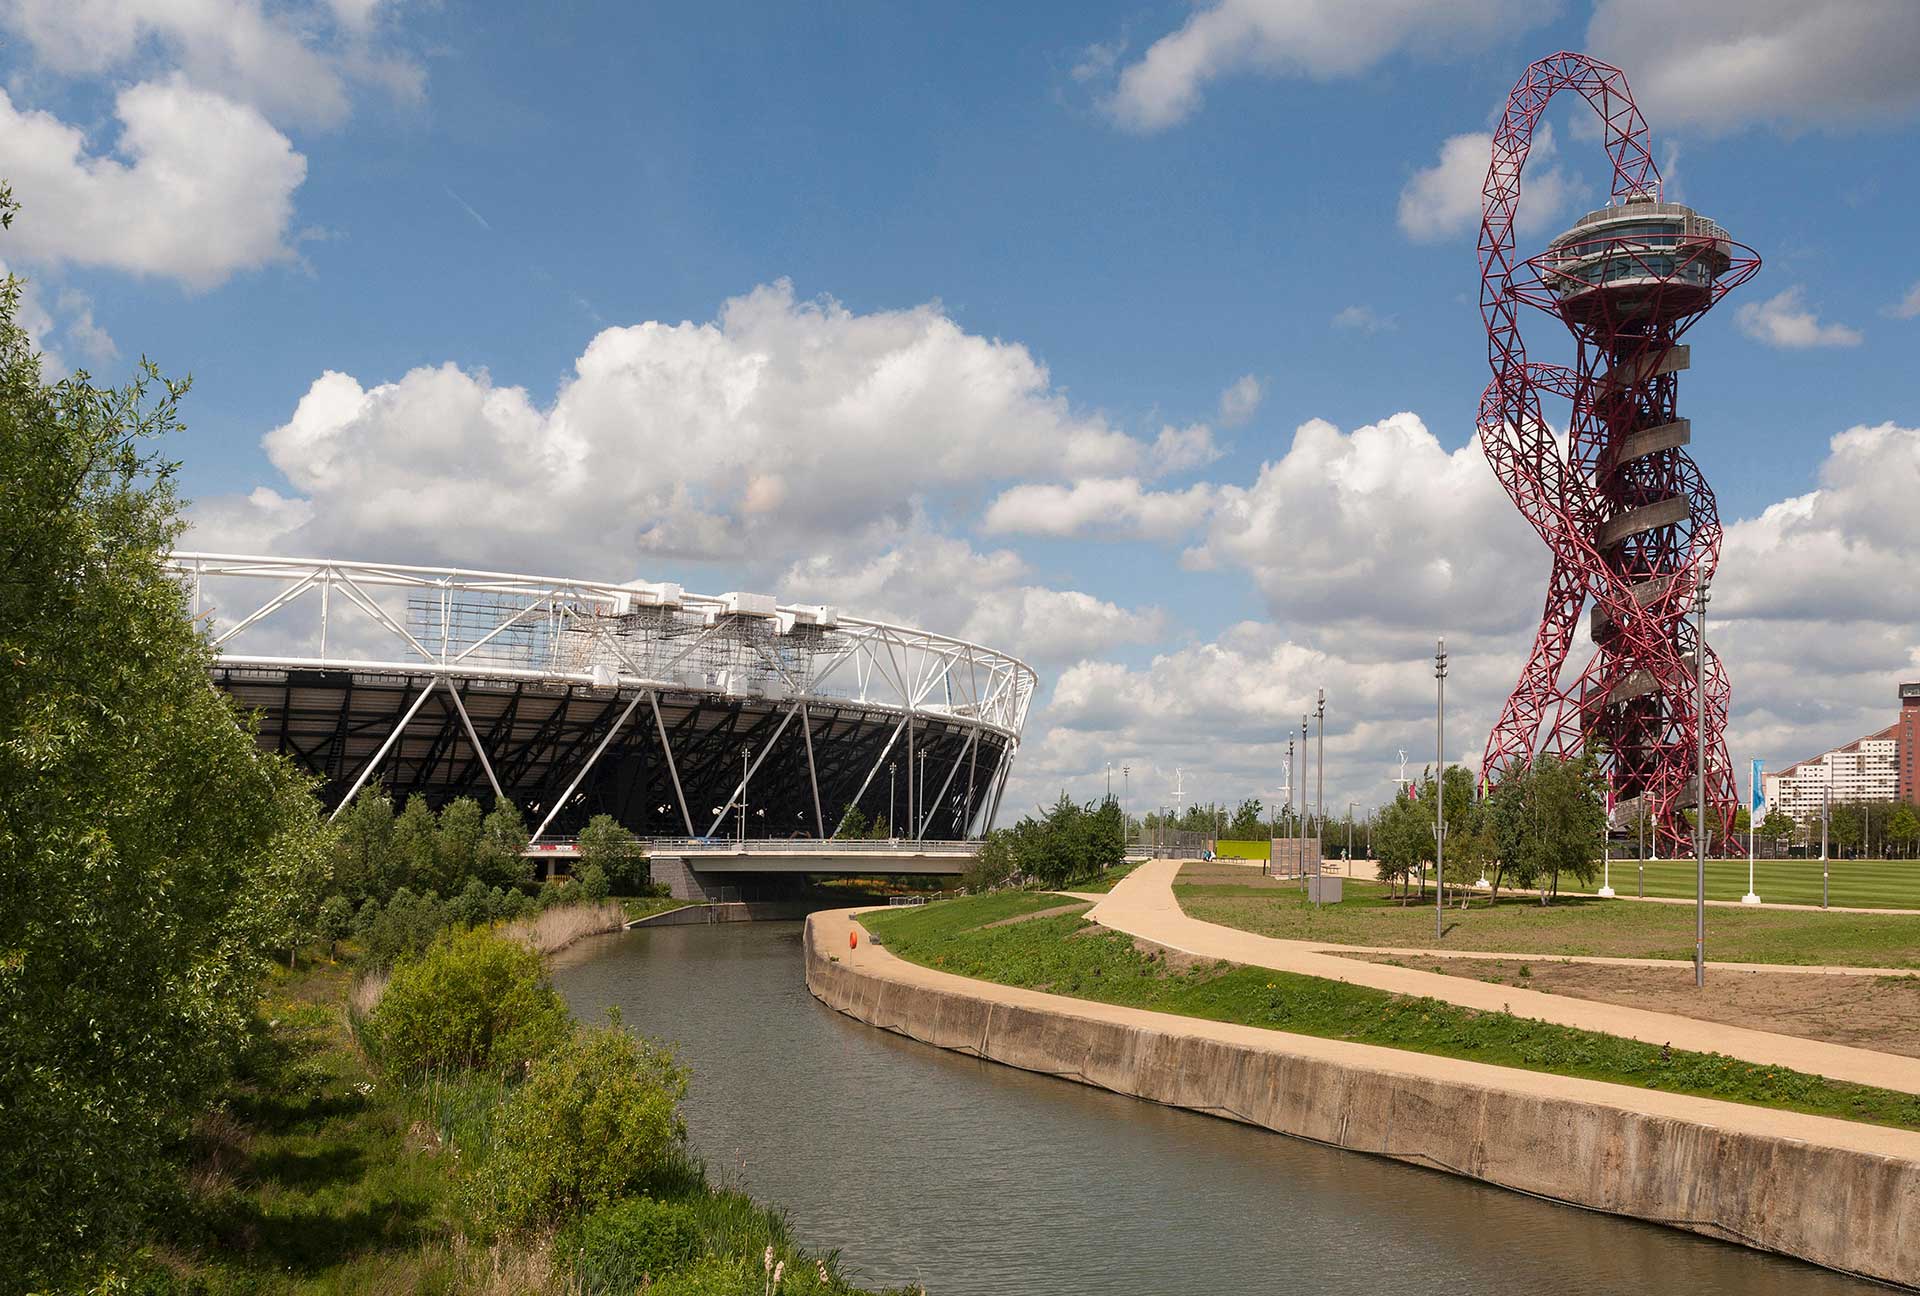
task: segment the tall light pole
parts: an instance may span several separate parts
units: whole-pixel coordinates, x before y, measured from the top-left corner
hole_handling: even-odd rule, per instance
[[[914,789],[918,787],[918,800],[923,801],[926,784],[925,767],[927,753],[924,747],[919,753],[919,777],[917,783],[910,781],[910,813],[913,817],[915,830],[914,840],[918,841],[922,840],[925,825],[924,806],[914,801]]]
[[[1294,821],[1293,830],[1295,837],[1301,836],[1298,826],[1298,815],[1295,809],[1293,772],[1295,755],[1294,740],[1289,735],[1288,744],[1288,754],[1285,767],[1286,775],[1286,791],[1288,815]]]
[[[1301,720],[1300,755],[1303,764],[1308,740],[1308,716],[1303,713]],[[1305,821],[1305,812],[1307,804],[1305,800],[1304,777],[1300,795],[1301,818],[1303,823],[1302,838],[1306,836],[1304,827]]]
[[[1324,721],[1326,697],[1324,688],[1317,690],[1316,706],[1317,742],[1316,767],[1316,817],[1324,833],[1325,817],[1324,790]]]
[[[1129,805],[1130,801],[1129,786],[1130,765],[1122,765],[1123,782],[1123,792],[1122,801],[1124,836],[1127,840],[1131,840],[1131,827]]]
[[[1111,777],[1113,770],[1112,762],[1106,762],[1105,775],[1105,799],[1111,802]]]
[[[1823,864],[1823,894],[1822,909],[1828,908],[1830,865],[1828,849],[1830,816],[1832,771],[1829,763],[1823,791],[1823,795],[1821,860]]]
[[[1707,773],[1706,747],[1708,734],[1706,710],[1706,687],[1707,607],[1710,597],[1709,582],[1703,577],[1696,588],[1695,609],[1697,621],[1695,662],[1697,718],[1696,723],[1697,774],[1695,838],[1697,873],[1695,970],[1697,987],[1704,987],[1705,909],[1704,905],[1708,802],[1706,783]]]
[[[897,782],[897,762],[890,761],[888,765],[889,779],[889,806],[888,825],[889,837],[898,837],[897,826],[896,790]]]
[[[1443,637],[1437,641],[1435,660],[1435,674],[1437,685],[1437,769],[1435,802],[1436,820],[1436,942],[1443,937],[1444,905],[1444,775],[1446,766],[1444,752],[1444,684],[1447,672],[1447,656]]]
[[[744,846],[748,800],[749,763],[751,756],[751,747],[744,744],[741,750],[743,776],[740,800],[738,834],[740,842]]]

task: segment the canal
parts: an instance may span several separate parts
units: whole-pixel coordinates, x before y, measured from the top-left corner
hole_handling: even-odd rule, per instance
[[[1635,1296],[1663,1290],[1698,1296],[1842,1296],[1884,1288],[1690,1235],[1539,1201],[1432,1172],[1315,1145],[934,1049],[850,1020],[814,1001],[802,982],[799,923],[740,923],[641,930],[584,941],[554,958],[556,982],[580,1017],[595,1022],[616,1006],[630,1029],[671,1042],[694,1074],[686,1111],[692,1142],[716,1178],[787,1209],[802,1244],[841,1251],[851,1273],[871,1285],[923,1283],[931,1296],[1054,1296],[1294,1291],[1330,1294],[1444,1290],[1451,1296]]]

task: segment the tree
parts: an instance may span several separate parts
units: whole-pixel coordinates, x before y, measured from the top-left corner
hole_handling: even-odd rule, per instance
[[[1757,836],[1772,842],[1778,842],[1789,838],[1795,830],[1795,821],[1782,810],[1775,808],[1768,811],[1758,826]]]
[[[1592,753],[1570,760],[1543,753],[1526,766],[1510,769],[1491,792],[1487,809],[1503,872],[1511,875],[1516,886],[1539,888],[1542,905],[1556,894],[1562,872],[1589,884],[1597,871],[1604,820],[1598,765]]]
[[[868,822],[865,816],[855,804],[848,804],[834,833],[835,839],[860,839],[867,836]]]
[[[334,844],[334,889],[352,901],[390,893],[399,870],[394,847],[394,813],[391,800],[378,784],[368,784],[358,793],[340,817]]]
[[[1886,840],[1905,853],[1911,854],[1916,843],[1920,841],[1920,817],[1911,805],[1901,804],[1889,813],[1885,834]]]
[[[604,867],[597,863],[591,863],[582,868],[578,878],[581,894],[589,900],[598,901],[607,899],[611,891],[611,885]]]
[[[484,817],[478,802],[470,797],[461,796],[447,803],[440,812],[434,839],[434,873],[430,888],[445,897],[457,894],[469,878],[476,877]]]
[[[329,958],[335,957],[338,942],[346,938],[353,933],[355,914],[350,901],[343,895],[337,893],[330,896],[322,903],[317,916],[318,935],[328,941]]]
[[[162,562],[182,530],[173,467],[152,446],[175,427],[186,384],[165,379],[147,362],[126,388],[98,389],[83,371],[48,386],[19,318],[20,282],[0,283],[0,895],[0,1113],[0,1273],[22,1289],[62,1288],[88,1258],[136,1229],[169,1177],[165,1156],[231,1069],[259,998],[258,909],[282,909],[283,860],[311,819],[289,819],[308,785],[285,761],[258,748],[250,728],[208,683],[215,656],[180,584]],[[11,224],[13,199],[0,185],[0,227]]]
[[[524,856],[530,836],[518,808],[511,800],[502,797],[497,799],[483,820],[475,856],[475,874],[490,887],[509,889],[525,885],[533,879],[532,862]]]
[[[1228,824],[1226,836],[1229,840],[1248,841],[1269,839],[1270,828],[1265,819],[1262,802],[1256,798],[1249,798],[1242,801],[1233,814]]]
[[[437,821],[424,796],[416,793],[409,797],[403,810],[394,823],[392,838],[392,873],[381,881],[374,894],[384,905],[401,886],[413,890],[443,890],[448,882],[441,877],[436,843]]]
[[[578,846],[582,881],[584,885],[586,868],[597,868],[615,894],[641,894],[649,875],[641,844],[638,838],[610,815],[601,814],[593,817],[579,835]]]

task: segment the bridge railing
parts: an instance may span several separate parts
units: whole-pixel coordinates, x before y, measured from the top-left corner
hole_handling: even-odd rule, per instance
[[[710,838],[652,838],[647,842],[650,853],[681,854],[692,853],[805,854],[872,854],[881,856],[908,854],[966,856],[977,854],[980,844],[975,841],[916,841],[912,839],[846,839],[750,838],[743,841],[735,838],[714,837]]]

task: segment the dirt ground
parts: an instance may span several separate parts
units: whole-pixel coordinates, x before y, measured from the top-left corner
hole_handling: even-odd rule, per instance
[[[1545,958],[1482,960],[1358,954],[1349,957],[1669,1013],[1821,1041],[1920,1057],[1920,976],[1834,976],[1794,973],[1709,971],[1704,991],[1694,988],[1691,963],[1676,963],[1672,970],[1571,963]]]

